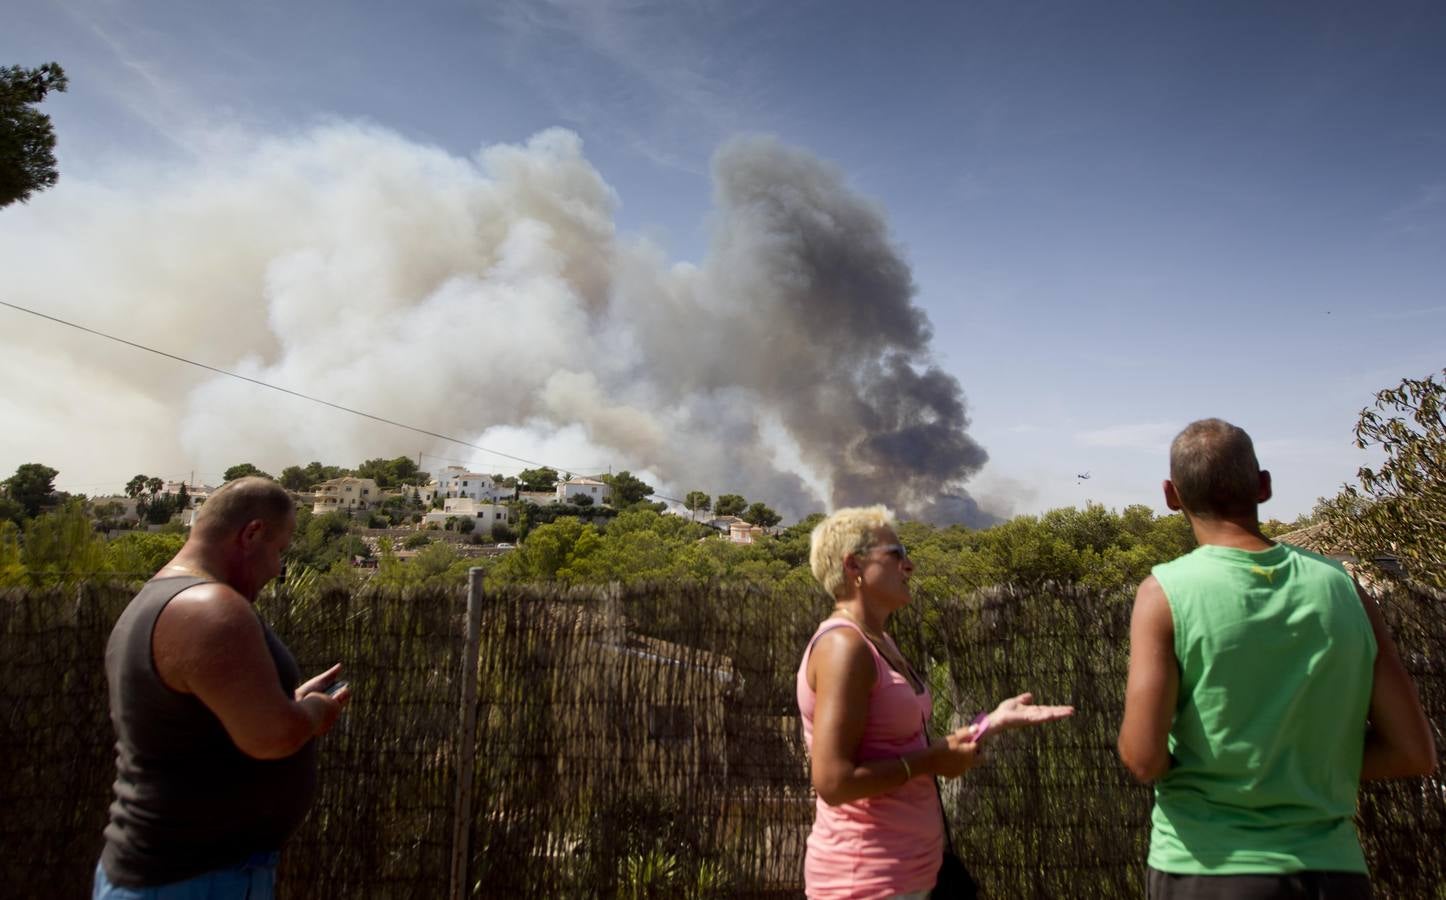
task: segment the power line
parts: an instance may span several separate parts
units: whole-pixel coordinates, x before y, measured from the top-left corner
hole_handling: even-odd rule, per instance
[[[538,462],[478,445],[467,441],[362,411],[193,360],[118,337],[21,306],[0,300],[1,305],[134,348],[206,370],[218,374],[233,378],[376,421],[534,466],[545,465]]]
[[[0,305],[102,338],[218,374],[236,379],[365,418],[522,463],[532,466],[559,469],[558,467],[481,446],[471,442],[369,413],[203,363],[125,339],[0,299]],[[654,493],[657,498],[680,503],[684,501]],[[562,467],[562,471],[573,471]]]

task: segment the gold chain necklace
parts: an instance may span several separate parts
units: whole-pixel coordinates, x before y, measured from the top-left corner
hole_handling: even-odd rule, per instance
[[[845,607],[840,606],[836,606],[835,611],[842,614],[859,626],[859,627],[864,634],[876,643],[886,642],[885,636],[880,632],[872,632],[866,624]]]

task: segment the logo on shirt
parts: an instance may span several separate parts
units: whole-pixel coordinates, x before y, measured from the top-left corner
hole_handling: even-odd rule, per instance
[[[1251,571],[1255,574],[1259,575],[1267,580],[1267,582],[1273,585],[1273,579],[1275,572],[1272,570],[1268,570],[1258,565],[1252,567]]]

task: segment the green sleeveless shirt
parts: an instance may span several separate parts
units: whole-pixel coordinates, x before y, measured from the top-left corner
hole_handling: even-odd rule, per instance
[[[1169,738],[1172,768],[1156,783],[1149,860],[1151,868],[1178,874],[1282,873],[1309,869],[1366,873],[1366,867],[1354,822],[1376,646],[1371,626],[1350,578],[1338,562],[1288,545],[1280,544],[1258,553],[1208,545],[1152,570],[1168,599],[1174,626],[1174,647],[1180,670],[1179,700]]]

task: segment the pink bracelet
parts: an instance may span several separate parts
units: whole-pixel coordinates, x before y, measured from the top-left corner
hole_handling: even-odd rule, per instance
[[[972,737],[972,742],[976,743],[988,732],[991,723],[988,712],[986,712],[977,715],[972,719],[970,724]]]

